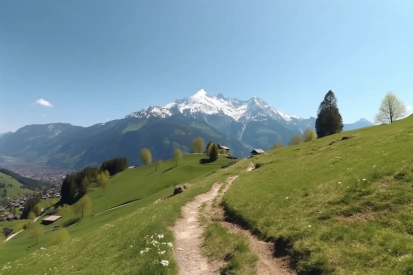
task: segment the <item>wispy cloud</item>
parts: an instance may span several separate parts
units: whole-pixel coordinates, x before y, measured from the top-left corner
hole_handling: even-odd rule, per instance
[[[46,117],[46,114],[41,115],[44,117]]]
[[[36,103],[42,106],[49,107],[53,107],[53,105],[49,102],[43,99],[39,99],[35,101],[37,102]]]

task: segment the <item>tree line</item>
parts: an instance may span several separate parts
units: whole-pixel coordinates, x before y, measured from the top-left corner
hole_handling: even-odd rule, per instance
[[[66,204],[70,205],[76,202],[86,194],[91,183],[96,182],[105,192],[105,190],[109,183],[109,179],[110,175],[114,175],[127,169],[129,166],[128,162],[126,158],[115,158],[110,160],[103,162],[100,167],[87,167],[78,172],[66,175],[63,181],[61,189],[61,199],[59,203],[60,205]]]
[[[210,141],[205,149],[205,143],[202,137],[196,137],[192,142],[192,153],[199,154],[204,153],[208,156],[210,161],[212,162],[218,159],[219,153],[225,153],[222,151],[220,151],[217,143]],[[148,165],[152,164],[152,154],[148,148],[143,148],[140,152],[140,157],[139,155],[140,160],[143,165]],[[173,153],[172,160],[175,164],[176,167],[183,156],[182,149],[176,148]],[[163,162],[162,160],[155,161],[155,167],[156,171],[162,166]]]
[[[14,186],[11,184],[7,184],[7,185],[6,187],[6,183],[0,183],[0,188],[6,188]]]
[[[320,104],[317,112],[317,116],[315,126],[315,131],[312,129],[306,129],[302,135],[294,135],[290,140],[289,145],[296,145],[304,142],[308,142],[323,137],[341,132],[343,128],[343,121],[337,105],[337,99],[334,93],[330,90],[329,90]],[[376,124],[381,123],[385,124],[392,123],[398,119],[405,117],[407,114],[407,110],[406,105],[391,92],[388,92],[382,101],[379,111],[374,120]],[[273,143],[272,149],[280,148],[285,146],[280,142]]]

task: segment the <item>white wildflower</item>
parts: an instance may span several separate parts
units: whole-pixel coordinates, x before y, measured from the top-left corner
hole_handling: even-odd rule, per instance
[[[167,244],[169,247],[173,247],[173,246],[172,242],[168,242]]]
[[[162,260],[161,263],[163,266],[169,266],[169,261],[167,260]]]
[[[158,253],[161,255],[165,254],[167,252],[165,251],[159,251]]]
[[[164,237],[164,235],[163,234],[159,234],[158,237],[159,239],[163,239]]]

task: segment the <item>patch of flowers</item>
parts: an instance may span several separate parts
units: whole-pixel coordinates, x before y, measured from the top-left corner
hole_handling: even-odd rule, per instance
[[[166,254],[168,250],[173,250],[173,243],[171,242],[165,242],[161,241],[166,237],[162,234],[158,234],[156,233],[152,235],[147,235],[145,238],[147,244],[146,248],[140,251],[141,255],[145,254],[151,251],[156,251],[155,253],[161,257]],[[164,259],[159,258],[159,262],[160,264],[165,267],[169,266],[169,261]]]
[[[169,261],[165,260],[162,260],[161,263],[163,266],[168,266],[169,265]]]
[[[8,263],[4,266],[3,266],[2,270],[7,270],[12,268],[10,267],[12,267],[10,263]]]
[[[113,224],[106,224],[101,227],[102,229],[106,229],[114,227]]]

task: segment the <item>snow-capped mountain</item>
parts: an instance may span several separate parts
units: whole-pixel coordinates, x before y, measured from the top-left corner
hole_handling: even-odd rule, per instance
[[[254,97],[245,101],[235,98],[227,98],[221,94],[213,96],[208,94],[204,89],[202,89],[190,97],[175,101],[164,106],[164,108],[169,110],[173,114],[180,114],[204,121],[213,127],[225,133],[231,137],[240,140],[247,148],[256,148],[269,149],[274,142],[279,141],[287,144],[290,138],[295,134],[299,134],[309,127],[314,127],[315,118],[305,119],[287,114],[270,106],[262,98]]]
[[[152,106],[130,114],[125,118],[136,118],[147,119],[151,117],[162,118],[166,118],[176,114],[180,114],[203,121],[232,138],[239,140],[248,148],[260,148],[266,150],[270,148],[274,142],[283,142],[286,146],[293,135],[302,133],[308,128],[314,129],[316,118],[312,117],[307,119],[292,115],[287,114],[268,105],[264,100],[258,97],[254,97],[245,101],[235,98],[226,98],[223,94],[213,95],[209,95],[203,88],[193,95],[183,99],[177,100],[162,107]],[[350,129],[358,128],[367,126],[370,122],[366,120],[362,120],[352,125],[348,125]],[[346,124],[344,128],[347,129]]]
[[[297,119],[301,119],[299,117],[288,115],[271,107],[263,100],[257,97],[254,97],[247,101],[231,98],[226,98],[221,94],[215,96],[211,96],[203,89],[202,89],[192,96],[181,100],[178,100],[173,103],[167,104],[164,108],[174,111],[178,111],[183,114],[197,116],[197,114],[214,115],[225,115],[232,118],[236,121],[245,122],[252,120],[253,121],[258,121],[270,119],[290,121],[294,118]]]
[[[155,106],[152,106],[145,108],[137,112],[134,112],[126,116],[125,118],[142,118],[157,117],[164,118],[172,116],[172,113],[167,108],[163,108]]]

